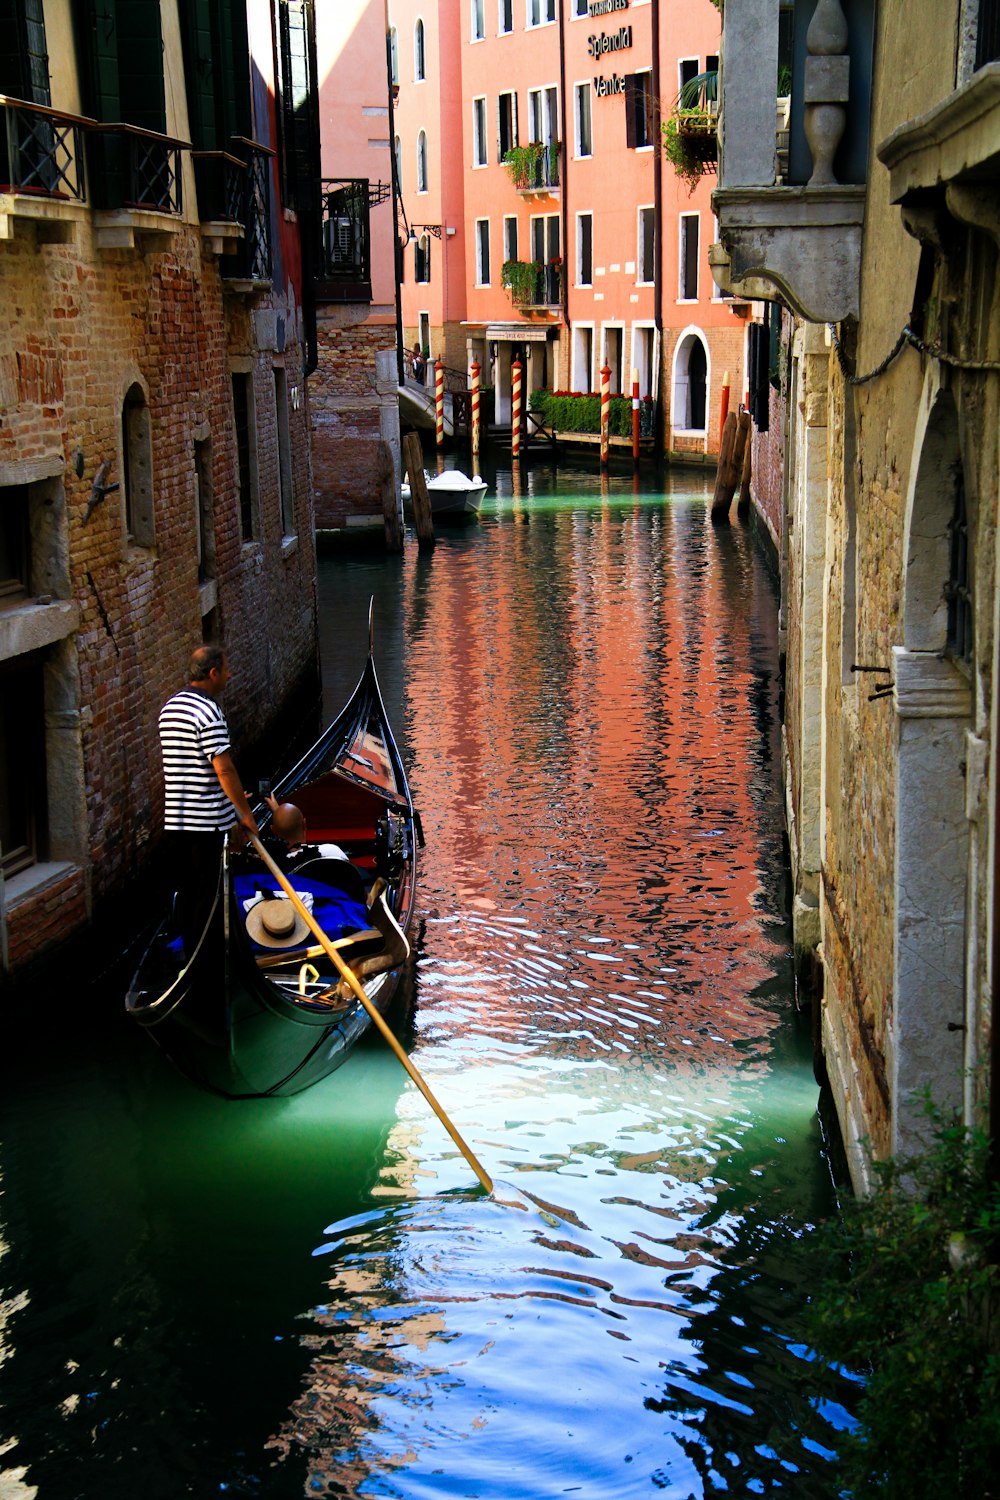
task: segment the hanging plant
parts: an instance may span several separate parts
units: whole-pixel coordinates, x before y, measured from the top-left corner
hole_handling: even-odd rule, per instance
[[[527,145],[512,147],[504,154],[503,164],[507,169],[514,185],[520,191],[535,187],[539,177],[539,170],[546,147],[541,143],[531,143]]]
[[[535,303],[537,299],[537,288],[538,278],[542,270],[540,263],[533,261],[508,260],[503,263],[501,271],[501,283],[510,293],[513,305],[521,307]]]
[[[718,147],[715,116],[692,111],[675,111],[662,127],[664,155],[680,178],[688,184],[689,192],[693,190],[702,177],[716,170]]]

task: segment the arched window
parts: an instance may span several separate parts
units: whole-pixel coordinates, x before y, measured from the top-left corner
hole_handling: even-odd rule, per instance
[[[417,146],[417,192],[424,192],[428,191],[428,161],[426,132],[422,130],[418,133]]]
[[[121,425],[122,459],[121,473],[124,496],[126,530],[129,542],[136,546],[152,546],[154,539],[151,434],[150,418],[144,390],[135,382],[126,393],[122,406]]]
[[[414,248],[414,271],[415,281],[419,283],[428,283],[431,279],[431,254],[430,237],[429,233],[423,233],[415,243]]]
[[[426,78],[425,61],[425,32],[423,20],[419,17],[415,23],[414,34],[414,81],[422,81]]]
[[[700,331],[690,330],[683,334],[675,353],[671,419],[674,430],[703,434],[707,428],[707,402],[708,372],[707,350]]]
[[[391,82],[394,86],[399,84],[398,51],[398,37],[396,27],[391,27],[389,35],[390,39],[390,70]]]

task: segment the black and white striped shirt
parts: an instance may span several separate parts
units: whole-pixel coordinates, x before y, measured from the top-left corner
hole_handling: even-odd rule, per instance
[[[222,709],[213,698],[191,687],[176,694],[164,706],[158,718],[165,784],[165,830],[173,832],[208,832],[228,829],[235,820],[235,812],[218,779],[211,759],[231,748],[228,727]]]

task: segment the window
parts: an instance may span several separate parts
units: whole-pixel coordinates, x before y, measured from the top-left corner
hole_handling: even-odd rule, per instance
[[[649,70],[625,76],[626,145],[631,149],[649,148],[653,140],[653,118],[651,74]]]
[[[238,497],[240,517],[241,541],[252,542],[257,534],[257,507],[256,432],[252,374],[248,372],[233,372],[231,378],[237,465]]]
[[[419,314],[419,339],[421,350],[430,365],[430,324],[429,315],[426,311]]]
[[[488,219],[478,219],[476,223],[476,285],[481,286],[487,286],[491,285],[490,266],[490,228]]]
[[[46,759],[43,672],[43,652],[21,654],[0,665],[0,870],[6,878],[47,857],[46,836]]]
[[[213,498],[211,440],[207,438],[194,441],[195,514],[197,531],[197,558],[199,583],[204,583],[214,577],[216,572],[215,563],[214,510]]]
[[[27,490],[21,487],[0,488],[0,602],[15,601],[26,597],[31,589],[30,566],[30,534]]]
[[[587,17],[589,14],[589,9],[588,0],[574,0],[573,9],[573,14],[574,18]]]
[[[591,325],[574,324],[573,331],[572,380],[572,391],[580,393],[589,393],[593,388],[593,366],[594,330]]]
[[[511,91],[498,95],[498,161],[502,162],[507,152],[518,146],[517,115],[517,95]]]
[[[1000,4],[995,0],[979,0],[979,8],[975,67],[977,71],[988,63],[1000,58]]]
[[[653,206],[639,207],[638,214],[637,278],[638,283],[651,284],[655,281],[655,215]]]
[[[273,370],[277,428],[280,511],[282,534],[285,538],[294,534],[293,482],[286,374],[285,369],[276,365]]]
[[[428,283],[431,279],[431,256],[430,235],[425,232],[414,243],[414,278],[416,283]]]
[[[591,109],[591,83],[586,82],[575,85],[575,96],[576,155],[582,158],[591,156],[593,152]]]
[[[593,217],[590,212],[576,214],[577,233],[576,284],[582,286],[591,286],[593,281]]]
[[[516,261],[518,257],[518,221],[516,216],[504,216],[504,261]]]
[[[482,40],[485,36],[485,0],[471,0],[471,37],[472,41]]]
[[[477,97],[472,100],[473,108],[473,166],[485,166],[488,160],[487,151],[486,126],[486,97]]]
[[[398,35],[395,27],[391,27],[389,35],[390,67],[390,74],[391,82],[394,86],[398,86],[399,82],[398,49]]]
[[[532,27],[555,21],[556,17],[556,0],[527,0],[528,10],[528,26]]]
[[[561,272],[560,215],[548,215],[543,217],[536,217],[531,220],[532,258],[541,268],[536,282],[535,304],[558,305],[561,299]]]
[[[498,10],[499,34],[510,34],[513,29],[513,0],[499,0]]]
[[[315,71],[315,42],[314,7],[306,0],[277,0],[278,33],[276,101],[280,120],[279,138],[282,192],[285,207],[312,209],[316,179],[320,176],[318,98]]]
[[[422,130],[418,133],[417,146],[417,192],[428,192],[428,161],[426,132]]]
[[[699,216],[695,214],[681,214],[680,219],[679,294],[679,299],[685,301],[698,300],[699,267]]]
[[[126,529],[129,542],[137,546],[152,547],[154,539],[151,434],[149,413],[143,389],[135,383],[127,393],[122,407],[121,430],[122,452],[122,486],[124,494]]]
[[[683,58],[678,60],[678,90],[680,94],[686,86],[699,74],[699,58]]]
[[[604,331],[604,362],[610,369],[610,390],[613,395],[620,395],[623,389],[624,343],[624,329],[618,325],[606,325]]]
[[[402,149],[400,135],[394,136],[394,148],[396,172],[396,184],[400,194],[403,188],[402,167]]]
[[[425,30],[423,20],[418,17],[414,29],[414,82],[424,81],[426,76],[425,57]]]

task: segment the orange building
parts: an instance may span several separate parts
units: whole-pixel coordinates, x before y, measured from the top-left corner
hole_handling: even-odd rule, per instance
[[[601,367],[608,365],[612,392],[628,394],[636,371],[641,395],[654,398],[663,450],[693,460],[717,451],[723,383],[728,372],[734,406],[744,386],[746,304],[720,296],[709,273],[708,248],[715,238],[710,202],[711,173],[690,184],[679,177],[662,149],[662,129],[685,82],[717,69],[720,20],[712,0],[389,0],[390,35],[396,70],[395,140],[404,231],[402,318],[407,349],[417,342],[447,365],[466,370],[476,358],[495,393],[495,421],[510,425],[512,362],[521,360],[526,394],[540,388],[578,393],[599,390]]]

